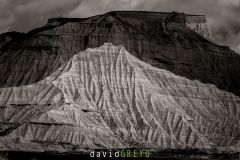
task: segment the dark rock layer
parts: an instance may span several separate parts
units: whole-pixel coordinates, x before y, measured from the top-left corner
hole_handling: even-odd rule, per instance
[[[204,83],[209,83],[214,84],[219,88],[223,90],[230,91],[237,95],[240,95],[240,56],[227,47],[217,45],[209,41],[195,32],[197,32],[203,35],[209,35],[207,28],[200,29],[200,31],[195,28],[196,24],[204,24],[205,22],[203,17],[192,18],[188,15],[180,13],[140,12],[110,12],[105,14],[83,19],[67,18],[61,18],[51,19],[47,25],[43,27],[30,32],[22,39],[21,43],[10,43],[0,49],[0,87],[18,86],[33,83],[38,81],[49,75],[68,60],[75,54],[89,47],[95,47],[100,46],[105,42],[110,42],[116,45],[122,44],[128,51],[142,60],[156,67],[168,70],[176,74],[192,79],[197,79]]]
[[[26,33],[25,35],[25,33],[13,32],[9,32],[1,34],[0,35],[0,48],[7,44],[7,43],[11,41],[11,43],[16,43],[20,41],[25,38]]]

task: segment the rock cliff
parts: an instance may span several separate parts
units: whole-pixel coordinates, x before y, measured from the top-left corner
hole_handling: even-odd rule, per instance
[[[183,148],[187,147],[208,148],[213,146],[222,147],[233,146],[239,144],[240,122],[240,98],[229,92],[219,90],[214,84],[204,84],[197,80],[192,81],[184,77],[178,76],[166,70],[154,67],[140,60],[126,51],[123,46],[114,46],[107,43],[100,47],[83,51],[75,55],[67,62],[49,76],[38,82],[30,85],[4,88],[0,88],[0,146],[0,150],[43,151],[78,151],[82,149],[111,148],[129,148],[133,147],[142,148]]]
[[[170,13],[154,12],[119,12],[112,12],[87,18],[60,18],[50,19],[48,24],[41,28],[35,29],[26,34],[20,43],[10,43],[0,49],[0,86],[4,87],[19,86],[34,83],[50,75],[59,67],[67,62],[73,55],[90,47],[96,47],[100,46],[105,42],[110,42],[116,45],[122,45],[132,54],[144,61],[159,68],[168,70],[178,75],[186,77],[193,80],[198,80],[204,83],[208,83],[215,84],[219,89],[231,92],[239,96],[240,94],[240,56],[227,47],[221,46],[214,44],[203,37],[209,38],[210,33],[204,16],[189,15],[175,12]]]
[[[207,39],[211,40],[212,38],[211,32],[209,26],[208,28],[208,24],[205,16],[203,15],[186,15],[186,24],[188,28],[199,34]]]
[[[14,42],[16,43],[25,38],[25,33],[13,32],[8,32],[6,33],[0,34],[0,48],[7,44],[7,43],[11,41],[11,43],[15,43]]]

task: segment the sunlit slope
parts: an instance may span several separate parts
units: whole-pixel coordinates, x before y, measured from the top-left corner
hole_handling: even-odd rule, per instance
[[[0,104],[1,108],[0,115],[1,127],[0,150],[22,150],[49,151],[53,150],[62,151],[77,151],[81,149],[146,147],[151,148],[183,148],[187,147],[206,148],[216,146],[233,146],[239,142],[240,125],[240,98],[231,93],[219,90],[214,85],[204,84],[198,81],[193,81],[176,75],[168,71],[154,67],[138,59],[129,53],[121,46],[115,46],[107,43],[98,48],[88,49],[73,56],[66,65],[62,66],[50,76],[34,84],[25,86],[0,89]]]

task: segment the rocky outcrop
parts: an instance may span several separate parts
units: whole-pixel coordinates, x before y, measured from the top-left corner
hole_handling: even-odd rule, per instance
[[[6,33],[0,34],[0,48],[7,44],[8,42],[12,41],[12,43],[16,43],[25,38],[25,33],[13,32],[8,32]]]
[[[73,55],[90,47],[96,47],[100,46],[105,42],[110,42],[116,45],[122,45],[132,54],[144,61],[159,68],[168,70],[178,75],[186,77],[193,80],[195,79],[205,83],[215,84],[220,89],[232,92],[237,95],[240,95],[240,56],[227,47],[219,46],[210,42],[198,34],[189,29],[190,28],[203,35],[209,35],[205,23],[204,17],[199,17],[188,15],[181,13],[141,12],[110,12],[105,14],[82,19],[70,18],[59,18],[51,19],[47,25],[41,28],[29,32],[24,40],[20,43],[11,43],[0,49],[0,86],[4,87],[19,86],[34,83],[50,75],[59,67],[67,62]],[[200,29],[195,29],[199,23]]]
[[[133,147],[142,148],[182,148],[189,147],[204,148],[233,146],[239,144],[240,122],[240,98],[229,92],[219,90],[215,85],[204,84],[197,80],[193,81],[176,75],[164,69],[159,69],[141,61],[126,51],[123,46],[116,46],[106,43],[105,45],[94,49],[88,49],[75,55],[66,63],[49,76],[38,82],[27,86],[0,88],[0,122],[1,126],[0,137],[0,150],[43,151],[78,151],[82,149],[107,148],[129,148]]]
[[[207,39],[211,40],[212,38],[211,32],[206,19],[205,15],[187,15],[186,18],[186,24],[188,28],[199,34]]]

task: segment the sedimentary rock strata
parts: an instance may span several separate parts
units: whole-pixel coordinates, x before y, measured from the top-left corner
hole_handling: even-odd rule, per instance
[[[0,86],[4,87],[19,86],[34,83],[50,75],[59,67],[64,64],[75,54],[86,49],[100,46],[105,42],[109,42],[115,45],[122,45],[132,54],[144,61],[159,68],[168,70],[180,76],[183,76],[193,80],[198,80],[204,83],[208,83],[216,85],[219,89],[231,92],[239,96],[240,94],[240,56],[227,47],[219,46],[202,37],[210,38],[210,33],[207,27],[206,20],[204,16],[189,15],[181,13],[141,12],[110,12],[105,14],[82,19],[60,18],[50,19],[48,24],[41,28],[35,29],[30,32],[22,39],[21,43],[10,43],[0,49]]]
[[[240,98],[232,93],[220,90],[215,85],[202,83],[197,80],[191,80],[174,74],[164,69],[159,69],[144,62],[132,55],[122,46],[115,46],[107,43],[100,47],[83,51],[75,55],[67,62],[50,75],[39,82],[24,86],[1,88],[0,93],[0,146],[0,150],[43,151],[78,151],[82,149],[107,148],[129,148],[133,147],[142,148],[179,148],[192,147],[201,148],[233,146],[239,144],[240,123]]]

